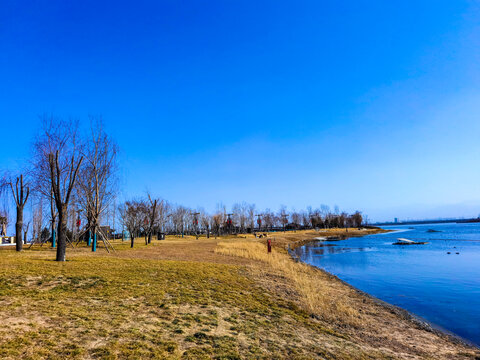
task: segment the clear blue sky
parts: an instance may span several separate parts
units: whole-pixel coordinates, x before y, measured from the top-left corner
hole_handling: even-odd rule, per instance
[[[214,210],[217,201],[230,204],[243,200],[276,210],[281,203],[298,209],[308,205],[335,204],[348,211],[361,209],[375,221],[396,217],[477,216],[480,212],[480,3],[473,1],[178,1],[4,1],[0,2],[0,116],[2,145],[0,168],[14,168],[28,157],[30,144],[39,124],[38,116],[46,112],[87,122],[88,114],[103,115],[108,131],[116,136],[122,150],[123,196],[140,195],[147,189],[171,201]]]

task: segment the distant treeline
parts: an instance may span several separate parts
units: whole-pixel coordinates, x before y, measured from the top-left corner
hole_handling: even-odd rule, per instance
[[[153,234],[163,233],[181,235],[195,235],[204,234],[208,237],[212,234],[216,236],[227,234],[256,232],[278,230],[295,230],[300,229],[344,227],[361,227],[363,220],[362,214],[358,211],[350,214],[336,210],[332,212],[328,206],[323,205],[318,209],[308,208],[302,211],[288,211],[284,205],[276,212],[269,210],[259,211],[254,204],[249,204],[245,202],[234,204],[229,213],[224,205],[219,205],[216,212],[210,214],[202,209],[192,209],[179,205],[175,205],[160,199],[153,199],[151,195],[147,194],[146,198],[128,201],[120,206],[119,211],[122,223],[128,231],[132,238],[145,235],[148,243]]]

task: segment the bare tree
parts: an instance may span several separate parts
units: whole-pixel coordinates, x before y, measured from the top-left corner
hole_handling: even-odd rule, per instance
[[[263,216],[263,218],[265,225],[266,228],[271,230],[275,224],[276,218],[275,220],[275,215],[271,210],[267,208],[264,213]]]
[[[12,193],[16,207],[16,251],[22,251],[23,247],[22,233],[23,231],[23,213],[25,204],[29,198],[30,192],[30,188],[24,183],[22,174],[20,177],[16,177],[15,186],[11,180],[9,183]]]
[[[333,214],[336,215],[340,215],[340,210],[338,205],[334,205],[334,209]]]
[[[26,245],[27,241],[27,238],[29,229],[31,222],[32,221],[29,221],[25,224],[23,224],[23,231],[24,237],[23,235],[23,240]]]
[[[348,218],[348,214],[345,212],[341,212],[341,213],[337,215],[338,221],[338,227],[341,228],[345,227],[346,229],[348,226],[347,220]]]
[[[40,242],[40,236],[42,231],[43,225],[43,199],[40,197],[35,203],[32,207],[32,245],[35,243]]]
[[[126,202],[119,207],[119,211],[122,223],[125,227],[129,233],[131,242],[131,248],[135,247],[134,246],[134,241],[140,230],[143,219],[144,220],[141,208],[142,206],[141,202],[136,200],[132,200]]]
[[[311,207],[309,207],[309,217],[312,228],[316,229],[321,227],[325,225],[326,224],[327,214],[323,219],[322,216],[322,211],[317,209],[313,211]],[[325,222],[322,220],[325,219]]]
[[[7,229],[8,223],[8,203],[6,194],[8,189],[8,183],[6,177],[7,176],[3,176],[1,177],[0,178],[0,207],[1,205],[0,212],[0,236],[6,236]]]
[[[212,222],[211,226],[215,234],[215,238],[220,235],[220,231],[221,225],[223,222],[223,214],[221,213],[216,213],[218,214],[213,215],[211,220]]]
[[[191,225],[192,223],[192,231],[191,231],[196,237],[196,239],[198,239],[200,235],[200,232],[199,232],[201,224],[199,226],[199,216],[201,216],[201,212],[198,211],[198,208],[197,210],[193,210],[189,215],[190,219],[189,218]]]
[[[355,227],[360,227],[362,225],[363,219],[362,215],[360,211],[356,211],[352,216],[353,223]]]
[[[51,172],[52,188],[58,215],[58,243],[56,261],[66,261],[66,247],[68,206],[77,175],[84,157],[77,158],[75,153],[72,154],[70,158],[70,163],[68,167],[61,166],[60,152],[58,149],[55,155],[51,154],[49,160]]]
[[[330,207],[327,205],[324,204],[320,205],[320,211],[322,216],[324,217],[328,216],[328,215],[330,212]]]
[[[150,244],[151,242],[153,232],[157,225],[158,219],[158,204],[162,202],[157,199],[153,199],[149,193],[147,193],[148,202],[145,202],[144,210],[145,214],[145,218],[146,222],[145,227],[145,231],[147,238],[146,244]]]
[[[235,223],[235,225],[239,227],[240,232],[245,232],[246,226],[247,226],[248,216],[248,205],[245,201],[241,203],[237,203],[233,205],[232,210],[233,214],[233,219]]]
[[[173,224],[175,229],[175,233],[178,235],[184,236],[187,218],[187,214],[189,213],[188,209],[182,206],[176,205],[171,215]]]
[[[293,210],[291,214],[291,220],[295,230],[297,230],[301,222],[301,214]]]
[[[57,211],[53,191],[49,161],[50,154],[54,154],[56,150],[67,147],[69,140],[71,129],[68,127],[62,130],[62,126],[67,126],[67,122],[57,119],[52,116],[45,115],[41,118],[42,126],[42,130],[36,138],[33,144],[33,153],[31,157],[31,176],[33,189],[39,196],[43,196],[48,202],[50,207],[50,217],[52,241],[52,247],[56,247],[56,232],[55,228],[57,217]]]
[[[369,219],[368,215],[365,215],[363,218],[363,222],[365,225],[369,225]]]
[[[165,229],[169,210],[170,206],[165,200],[161,200],[157,202],[156,219],[156,225],[157,233],[163,233],[167,230]]]
[[[283,229],[284,233],[285,232],[286,226],[288,223],[288,216],[287,209],[285,205],[281,205],[277,217],[282,225]]]
[[[255,227],[255,216],[256,208],[255,204],[250,204],[248,205],[247,214],[247,219],[248,225],[251,231],[253,232]]]
[[[196,235],[197,224],[197,220],[196,218],[198,214],[194,211],[191,209],[187,208],[186,211],[184,219],[185,229],[185,233],[192,235]]]
[[[116,198],[117,182],[116,172],[117,168],[116,163],[118,147],[111,137],[107,135],[103,128],[103,124],[101,118],[91,118],[90,140],[82,153],[85,160],[84,164],[79,174],[78,181],[79,204],[85,214],[87,221],[86,229],[88,232],[88,239],[93,234],[100,234],[107,248],[107,236],[100,231],[100,226],[102,218],[107,210],[112,204]],[[96,248],[96,243],[92,245]]]
[[[310,222],[310,218],[307,212],[305,211],[300,212],[302,224],[304,228],[309,228],[311,224]]]
[[[52,117],[43,117],[43,130],[36,139],[34,146],[34,173],[37,180],[36,188],[51,202],[52,225],[55,223],[55,218],[58,217],[58,223],[57,227],[58,241],[56,261],[65,261],[67,237],[67,228],[68,208],[74,188],[78,172],[83,161],[83,157],[80,152],[80,143],[77,135],[78,131],[78,123],[72,120],[66,121]],[[54,239],[55,234],[51,235]]]
[[[205,229],[207,239],[208,238],[210,238],[210,234],[211,218],[203,209],[200,209],[200,222],[203,229]]]

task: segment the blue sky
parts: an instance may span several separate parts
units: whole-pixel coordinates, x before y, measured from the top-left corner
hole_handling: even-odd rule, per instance
[[[156,1],[116,2],[6,1],[0,3],[0,120],[3,143],[0,158],[0,168],[15,168],[29,157],[30,143],[39,126],[38,116],[47,112],[63,117],[74,117],[87,124],[89,114],[103,115],[108,131],[115,135],[121,147],[122,197],[141,195],[147,189],[174,202],[213,209],[219,201],[229,206],[238,201],[255,202],[259,207],[277,209],[281,204],[297,208],[326,204],[350,211],[361,209],[373,220],[450,216],[477,216],[480,212],[480,68],[480,5],[473,1]]]

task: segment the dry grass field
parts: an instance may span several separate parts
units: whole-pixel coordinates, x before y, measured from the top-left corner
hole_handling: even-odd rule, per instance
[[[284,249],[287,245],[327,234],[310,231],[268,234],[274,241],[273,253],[267,254],[264,239],[256,239],[250,235],[214,239],[169,237],[146,246],[140,238],[132,250],[127,242],[115,241],[117,252],[108,254],[101,246],[95,254],[83,246],[67,250],[67,263],[55,263],[54,249],[37,247],[18,253],[11,249],[0,249],[0,359],[62,359],[67,358],[90,359],[323,359],[417,359],[459,359],[480,357],[480,352],[440,334],[429,331],[392,308],[385,307],[324,272],[292,260]],[[350,229],[349,235],[360,235],[365,232]],[[334,230],[335,234],[342,235],[343,230]]]

